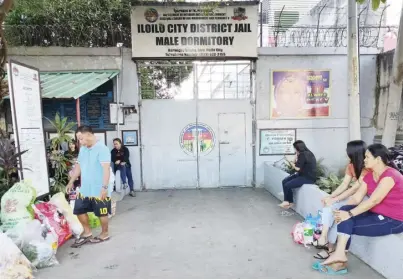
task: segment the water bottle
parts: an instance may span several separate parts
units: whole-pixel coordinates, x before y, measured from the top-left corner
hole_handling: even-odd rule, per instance
[[[313,243],[314,230],[314,226],[309,222],[305,222],[304,225],[304,242],[305,244],[309,244]]]

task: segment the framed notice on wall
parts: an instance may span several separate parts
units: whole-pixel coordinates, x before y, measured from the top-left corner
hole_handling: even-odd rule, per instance
[[[49,182],[48,169],[45,146],[45,141],[42,118],[43,117],[41,92],[39,72],[38,69],[10,60],[8,64],[8,73],[10,97],[14,132],[15,145],[20,152],[27,151],[19,157],[19,172],[20,178],[31,182],[37,193],[38,198],[48,194],[50,185]]]
[[[260,140],[259,155],[263,156],[270,155],[291,155],[295,154],[294,147],[293,149],[293,144],[296,140],[296,129],[260,129]]]

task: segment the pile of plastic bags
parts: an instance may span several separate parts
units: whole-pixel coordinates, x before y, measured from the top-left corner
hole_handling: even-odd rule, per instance
[[[7,192],[3,196],[1,200],[1,217],[2,227],[0,231],[0,279],[9,278],[32,278],[32,268],[44,268],[58,264],[56,257],[57,249],[61,246],[73,235],[77,237],[83,232],[83,227],[73,212],[63,193],[59,193],[53,196],[49,202],[41,202],[34,205],[36,194],[35,190],[29,182],[22,181],[17,183]],[[10,252],[16,252],[11,255]],[[5,234],[1,233],[5,230]]]

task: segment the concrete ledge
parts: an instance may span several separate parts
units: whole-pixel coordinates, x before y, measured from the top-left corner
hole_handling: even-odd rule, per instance
[[[397,235],[390,235],[382,237],[375,237],[373,238],[353,235],[352,239],[351,252],[378,272],[387,278],[403,278],[403,234]],[[298,190],[294,192],[295,202],[295,211],[304,217],[309,213],[316,214],[322,207],[320,199],[327,194],[322,191],[315,185],[305,185]],[[281,201],[283,199],[282,190],[282,181],[288,174],[278,168],[271,165],[271,163],[266,162],[264,166],[264,188]]]

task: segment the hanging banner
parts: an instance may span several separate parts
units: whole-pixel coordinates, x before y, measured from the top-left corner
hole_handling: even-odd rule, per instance
[[[281,71],[272,71],[271,100],[271,119],[290,119],[305,118],[330,117],[330,99],[331,95],[330,80],[330,70],[283,70]]]
[[[259,155],[291,155],[295,154],[293,144],[296,140],[296,129],[260,129],[260,148]]]
[[[49,181],[45,144],[45,140],[43,127],[42,102],[39,72],[38,69],[10,60],[8,64],[8,71],[9,87],[11,106],[15,144],[19,151],[28,151],[21,155],[19,164],[21,169],[19,171],[20,179],[29,180],[36,189],[38,198],[49,193],[50,186]]]
[[[211,7],[194,3],[179,3],[170,4],[139,6],[133,8],[131,17],[132,31],[132,54],[135,59],[200,59],[257,58],[257,52],[258,2],[245,3],[245,2],[225,4],[220,4],[216,7]]]

